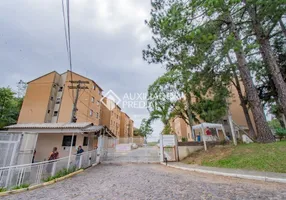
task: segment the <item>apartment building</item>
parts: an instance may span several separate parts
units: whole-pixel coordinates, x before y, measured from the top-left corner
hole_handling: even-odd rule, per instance
[[[241,130],[248,132],[248,127],[243,110],[240,104],[240,99],[237,90],[233,84],[229,85],[230,97],[228,98],[229,108],[229,114],[230,114],[235,125],[234,127],[236,132],[238,132]],[[170,120],[170,122],[171,128],[173,133],[177,135],[179,140],[183,138],[187,138],[189,141],[193,141],[194,139],[192,136],[190,127],[189,126],[183,119],[179,118],[174,118]],[[228,117],[226,114],[225,118],[224,116],[220,122],[222,125],[223,123],[227,135],[231,135],[230,133],[231,131],[229,126]],[[249,112],[253,126],[255,127],[253,116],[250,110],[249,111]],[[241,84],[242,91],[244,94],[244,88],[242,83],[239,84]],[[196,99],[192,99],[192,103],[196,102],[197,100]],[[202,119],[201,122],[203,122]]]
[[[120,132],[121,116],[121,108],[117,105],[111,100],[105,97],[105,98],[102,99],[101,110],[101,117],[100,124],[106,126],[118,137],[120,136]]]
[[[125,138],[131,137],[130,132],[130,118],[126,113],[122,112],[121,111],[121,116],[120,131],[120,137]],[[133,133],[132,134],[133,136]]]
[[[90,122],[96,125],[100,125],[100,100],[102,96],[102,89],[91,79],[70,71],[60,74],[55,71],[53,71],[29,82],[18,120],[18,124],[29,123],[51,123],[70,122],[71,118],[74,100],[76,96],[76,87],[79,81],[83,82],[79,85],[84,89],[79,89],[78,97],[76,119],[77,117],[77,122]],[[70,82],[72,79],[74,83]]]
[[[129,133],[130,137],[134,137],[134,122],[131,118],[129,121]]]

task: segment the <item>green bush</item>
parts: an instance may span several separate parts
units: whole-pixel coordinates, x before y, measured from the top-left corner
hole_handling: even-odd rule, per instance
[[[182,140],[182,142],[187,142],[187,138],[183,137]]]
[[[286,135],[286,129],[281,128],[277,128],[276,130],[275,128],[275,134],[280,140],[281,141]]]
[[[71,173],[76,171],[76,167],[74,166],[68,169],[65,168],[59,171],[53,176],[48,177],[45,179],[43,179],[43,182],[48,182],[54,180],[54,179],[62,177],[67,175]]]
[[[23,188],[27,188],[31,185],[29,184],[21,184],[21,185],[13,187],[12,190],[23,189]]]
[[[0,192],[4,192],[8,190],[7,189],[2,187],[0,187]]]

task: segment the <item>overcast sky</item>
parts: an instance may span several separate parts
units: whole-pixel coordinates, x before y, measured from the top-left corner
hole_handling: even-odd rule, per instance
[[[146,92],[148,85],[152,83],[156,78],[164,73],[164,69],[159,65],[148,65],[142,58],[142,51],[151,40],[151,36],[149,28],[144,24],[144,20],[149,18],[150,6],[150,0],[70,0],[71,39],[73,66],[74,71],[90,78],[97,82],[105,91],[112,90],[122,99],[126,93],[133,95]],[[0,86],[16,88],[16,83],[21,79],[26,82],[54,70],[62,73],[68,69],[68,64],[64,33],[61,0],[0,0],[0,43],[1,79]],[[132,108],[129,104],[129,108],[123,108],[135,121],[135,125],[138,127],[142,118],[147,117],[147,113],[146,109]],[[160,123],[156,123],[154,127],[156,134],[160,131],[161,127]]]

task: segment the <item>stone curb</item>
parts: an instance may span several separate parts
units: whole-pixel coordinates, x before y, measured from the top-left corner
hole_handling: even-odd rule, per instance
[[[201,169],[191,168],[176,166],[171,165],[167,165],[167,167],[170,167],[187,171],[197,172],[201,173],[205,173],[209,174],[225,176],[230,177],[240,178],[245,179],[256,180],[268,182],[286,183],[286,179],[280,178],[274,178],[262,176],[249,175],[241,174],[229,173],[214,171]],[[161,163],[161,164],[166,166],[166,164],[165,163]]]
[[[84,169],[80,169],[80,170],[73,172],[65,176],[46,182],[36,185],[30,186],[27,188],[25,188],[14,190],[4,192],[0,192],[0,197],[2,196],[6,196],[10,194],[14,194],[24,192],[30,190],[32,190],[46,186],[51,185],[57,182],[64,180],[80,173],[84,171]]]

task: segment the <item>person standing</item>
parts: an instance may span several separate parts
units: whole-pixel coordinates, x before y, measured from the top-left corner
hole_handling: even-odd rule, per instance
[[[57,147],[54,147],[53,150],[50,155],[48,160],[50,161],[48,165],[47,166],[47,172],[50,173],[51,173],[53,164],[53,161],[59,158],[59,154],[57,150]]]
[[[82,146],[79,146],[77,150],[77,154],[80,154],[84,152],[84,149],[83,151]]]
[[[50,155],[48,160],[55,160],[59,158],[59,154],[57,150],[57,147],[54,147],[52,153]]]
[[[77,150],[77,151],[76,155],[77,153],[76,158],[76,165],[77,165],[79,169],[80,165],[79,167],[80,162],[79,164],[80,160],[80,157],[83,155],[81,155],[84,151],[82,148],[82,146],[79,146]]]

